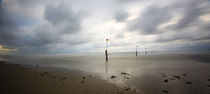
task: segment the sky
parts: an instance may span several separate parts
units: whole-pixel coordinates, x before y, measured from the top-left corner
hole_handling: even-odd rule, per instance
[[[105,39],[109,37],[108,47],[109,45],[109,52],[131,52],[136,50],[136,45],[139,45],[139,51],[152,50],[162,51],[193,50],[210,50],[210,0],[0,0],[0,52],[3,53],[8,52],[20,54],[60,54],[83,53],[104,53],[106,43]]]

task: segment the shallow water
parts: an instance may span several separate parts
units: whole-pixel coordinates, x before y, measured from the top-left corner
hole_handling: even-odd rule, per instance
[[[101,76],[101,78],[105,79],[120,86],[128,86],[137,89],[140,93],[151,94],[173,93],[178,94],[210,94],[210,88],[206,85],[210,85],[210,81],[207,81],[207,79],[210,79],[210,51],[181,51],[179,52],[153,52],[143,53],[145,52],[138,53],[137,58],[134,53],[129,52],[127,53],[115,53],[109,54],[109,60],[105,62],[104,54],[88,54],[66,55],[42,55],[34,56],[36,55],[24,56],[13,56],[3,57],[5,58],[13,63],[33,65],[38,65],[44,67],[50,67],[72,69],[79,70],[97,74]],[[129,73],[129,75],[122,75],[121,72]],[[114,75],[118,78],[112,79],[109,78]],[[168,83],[164,82],[164,80],[168,80]],[[179,79],[173,76],[179,76]],[[187,83],[191,82],[192,84]],[[162,76],[165,75],[165,77]]]

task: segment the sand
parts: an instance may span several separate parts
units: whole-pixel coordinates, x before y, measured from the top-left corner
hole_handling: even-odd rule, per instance
[[[91,74],[83,71],[71,70],[61,69],[57,68],[41,67],[39,65],[33,66],[32,65],[10,64],[4,61],[1,61],[0,64],[0,75],[1,73],[0,80],[1,85],[0,90],[1,94],[132,94],[136,93],[138,92],[134,90],[130,90],[132,89],[128,87],[120,87],[108,82],[105,80],[101,79],[95,74]],[[110,77],[110,79],[115,79],[111,77]]]
[[[92,56],[88,55],[74,56],[57,55],[53,56],[31,56],[33,57],[25,56],[7,56],[6,60],[9,60],[6,62],[0,61],[0,94],[210,94],[210,63],[209,59],[210,54],[206,52],[198,53],[177,53],[163,54],[165,53],[143,55],[136,57],[135,54],[130,53],[124,54],[111,54],[109,61],[106,62],[102,56],[97,54]]]

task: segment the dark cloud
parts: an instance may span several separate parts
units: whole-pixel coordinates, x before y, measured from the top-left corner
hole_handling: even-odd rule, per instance
[[[125,21],[128,16],[128,13],[124,11],[120,10],[121,11],[118,11],[115,13],[115,17],[116,21],[120,22]]]
[[[179,11],[183,11],[183,17],[179,20],[177,24],[173,26],[173,29],[178,30],[183,29],[187,27],[192,23],[195,21],[197,21],[198,17],[206,13],[206,12],[202,10],[205,10],[203,6],[202,8],[202,4],[205,3],[209,3],[204,0],[191,0],[193,1],[183,2],[185,3],[179,2],[179,3],[174,5],[173,7],[176,9],[181,10]]]
[[[1,44],[7,47],[11,47],[13,45],[18,45],[19,43],[17,42],[19,38],[20,37],[16,35],[19,35],[17,34],[18,30],[15,31],[15,29],[17,29],[15,21],[12,19],[10,17],[9,12],[8,14],[6,10],[5,12],[4,6],[3,8],[1,4],[0,6],[0,44]]]
[[[136,30],[140,32],[142,34],[153,34],[161,32],[157,30],[157,27],[163,23],[167,22],[169,19],[170,21],[171,15],[169,7],[160,7],[153,5],[148,7],[147,7],[145,11],[137,18],[133,20],[128,23],[129,29],[132,31]]]
[[[35,47],[49,48],[49,45],[55,45],[64,43],[65,44],[70,45],[74,45],[83,43],[88,41],[88,39],[85,39],[81,38],[79,33],[81,29],[81,22],[83,18],[83,13],[76,13],[61,3],[57,6],[47,5],[44,13],[44,17],[49,23],[42,26],[36,28],[33,32],[34,32],[32,36],[31,35],[27,35],[32,37],[27,37],[29,38],[25,43],[30,46]],[[65,37],[63,36],[68,36],[67,35],[71,37]]]
[[[208,3],[208,2],[204,0],[187,0],[185,1],[178,1],[168,5],[169,6],[159,7],[154,4],[149,6],[145,8],[145,10],[141,15],[140,13],[139,17],[128,23],[129,29],[132,31],[137,31],[141,33],[142,34],[156,34],[168,31],[166,30],[158,30],[157,28],[158,26],[167,22],[171,19],[172,19],[172,14],[177,12],[182,13],[183,13],[183,17],[180,20],[179,19],[177,24],[170,26],[167,27],[168,30],[173,30],[178,32],[182,29],[189,28],[187,27],[192,26],[192,23],[198,21],[198,19],[201,15],[209,13],[209,11],[205,11],[209,9],[209,6],[206,7],[201,4]]]
[[[56,49],[56,45],[60,45],[60,44],[69,46],[76,45],[88,42],[88,39],[84,36],[86,38],[81,38],[80,32],[81,28],[81,22],[84,16],[84,13],[80,11],[77,12],[73,11],[64,5],[60,4],[56,6],[47,5],[44,13],[44,17],[49,23],[40,26],[34,27],[34,29],[27,31],[20,29],[22,30],[19,29],[18,24],[11,15],[12,14],[7,12],[8,8],[6,11],[4,8],[0,7],[0,45],[1,45],[12,48],[16,48],[20,49],[18,51],[22,53],[27,52],[35,53],[46,52],[50,49]],[[63,37],[65,36],[70,36],[68,37]]]
[[[56,26],[62,31],[59,32],[68,33],[74,33],[79,31],[81,27],[80,24],[82,18],[82,14],[78,13],[74,13],[72,10],[67,7],[64,6],[66,5],[61,4],[57,6],[57,7],[49,5],[47,6],[45,11],[44,14],[44,18],[48,20],[51,23]]]

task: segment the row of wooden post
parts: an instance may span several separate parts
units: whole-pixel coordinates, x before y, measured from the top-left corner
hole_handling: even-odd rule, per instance
[[[107,37],[106,42],[106,46],[105,53],[106,61],[108,61],[108,43],[109,39]],[[138,56],[138,45],[136,45],[136,56]],[[147,55],[147,50],[146,53]],[[146,51],[146,48],[145,49]],[[156,51],[155,50],[155,52],[156,52]]]
[[[108,43],[109,39],[107,37],[106,42],[106,46],[105,53],[106,61],[108,61]],[[136,57],[138,54],[137,49],[138,51],[138,45],[136,45]]]

